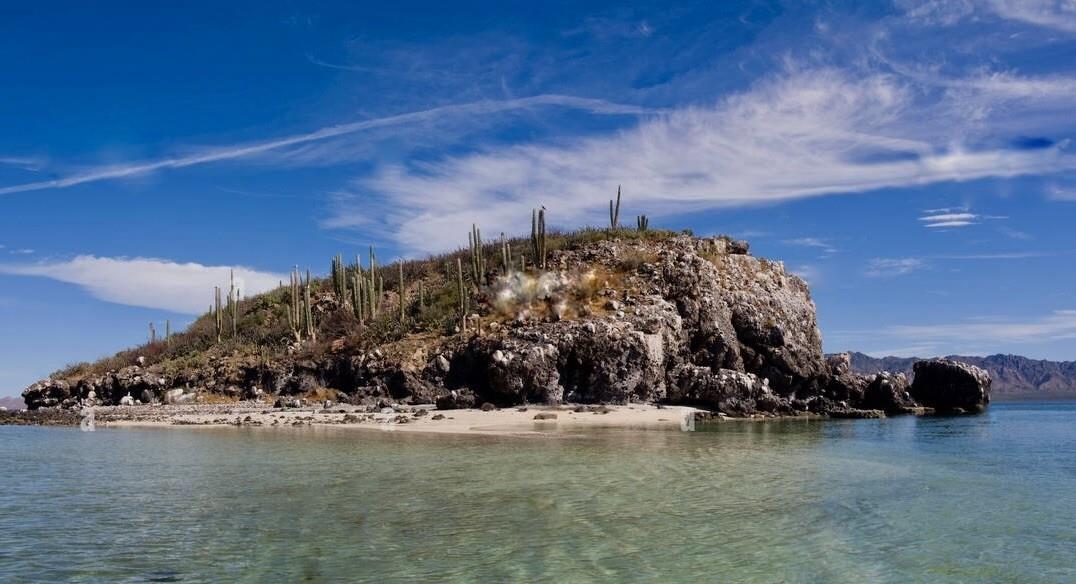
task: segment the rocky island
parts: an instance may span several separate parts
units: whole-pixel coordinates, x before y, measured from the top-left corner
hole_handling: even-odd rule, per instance
[[[544,213],[535,213],[531,237],[484,242],[478,228],[471,230],[469,247],[441,256],[380,266],[372,249],[366,261],[333,258],[331,274],[322,280],[294,271],[291,281],[272,291],[242,299],[234,287],[189,328],[97,362],[74,365],[30,386],[22,394],[30,410],[69,410],[92,404],[115,407],[108,411],[153,411],[157,420],[200,404],[230,412],[330,406],[360,422],[363,412],[425,416],[424,411],[572,405],[656,408],[688,405],[703,416],[764,417],[806,415],[857,418],[904,414],[979,412],[989,401],[990,378],[979,368],[945,359],[917,362],[913,384],[904,373],[855,374],[848,355],[825,356],[808,285],[778,262],[751,256],[747,242],[649,229],[644,216],[635,228],[586,229],[570,233],[546,233]],[[233,423],[229,416],[201,416],[198,423]]]

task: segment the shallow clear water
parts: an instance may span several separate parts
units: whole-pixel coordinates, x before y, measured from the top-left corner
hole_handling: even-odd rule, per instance
[[[584,436],[540,438],[434,437],[338,429],[102,429],[88,434],[74,429],[0,427],[0,581],[260,582],[265,581],[466,581],[985,582],[1076,582],[1076,404],[999,404],[977,417],[716,424],[692,433],[653,430],[593,432]]]

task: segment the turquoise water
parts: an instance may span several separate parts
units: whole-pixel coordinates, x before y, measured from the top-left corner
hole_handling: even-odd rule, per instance
[[[602,431],[576,437],[522,438],[434,437],[337,429],[112,429],[0,428],[0,581],[258,582],[333,581],[587,582],[594,581],[817,582],[1076,582],[1076,404],[999,404],[977,417],[717,424],[689,434],[675,431]]]

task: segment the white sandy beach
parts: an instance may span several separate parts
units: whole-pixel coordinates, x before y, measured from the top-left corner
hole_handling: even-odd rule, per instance
[[[697,410],[691,407],[675,406],[661,407],[645,404],[613,406],[534,406],[483,411],[479,409],[437,410],[420,408],[382,413],[370,413],[353,406],[278,409],[251,403],[238,404],[183,406],[138,406],[97,408],[94,424],[101,427],[214,427],[231,426],[272,428],[306,426],[326,426],[407,433],[516,435],[560,433],[599,428],[643,428],[678,430],[685,426]]]

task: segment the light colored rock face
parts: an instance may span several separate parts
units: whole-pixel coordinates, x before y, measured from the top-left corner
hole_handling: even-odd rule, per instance
[[[556,262],[567,270],[584,266],[618,283],[598,287],[596,302],[602,309],[568,305],[566,311],[582,315],[575,319],[555,322],[521,321],[475,341],[459,352],[451,370],[472,372],[467,378],[455,381],[476,391],[478,399],[510,404],[523,401],[624,402],[662,400],[722,407],[744,414],[759,411],[792,411],[796,395],[806,398],[817,394],[828,376],[813,306],[806,285],[779,264],[741,255],[729,255],[724,241],[683,237],[660,244],[605,241],[559,255]],[[629,258],[648,258],[626,273],[622,267]],[[542,353],[542,345],[553,349]]]
[[[690,343],[695,353],[692,357],[695,364],[753,373],[768,380],[778,393],[814,392],[821,377],[827,373],[813,302],[805,282],[785,270],[782,264],[743,255],[723,255],[707,254],[706,241],[696,241],[694,245],[673,253],[662,262],[662,277],[668,286],[666,295],[678,305],[691,335]]]

